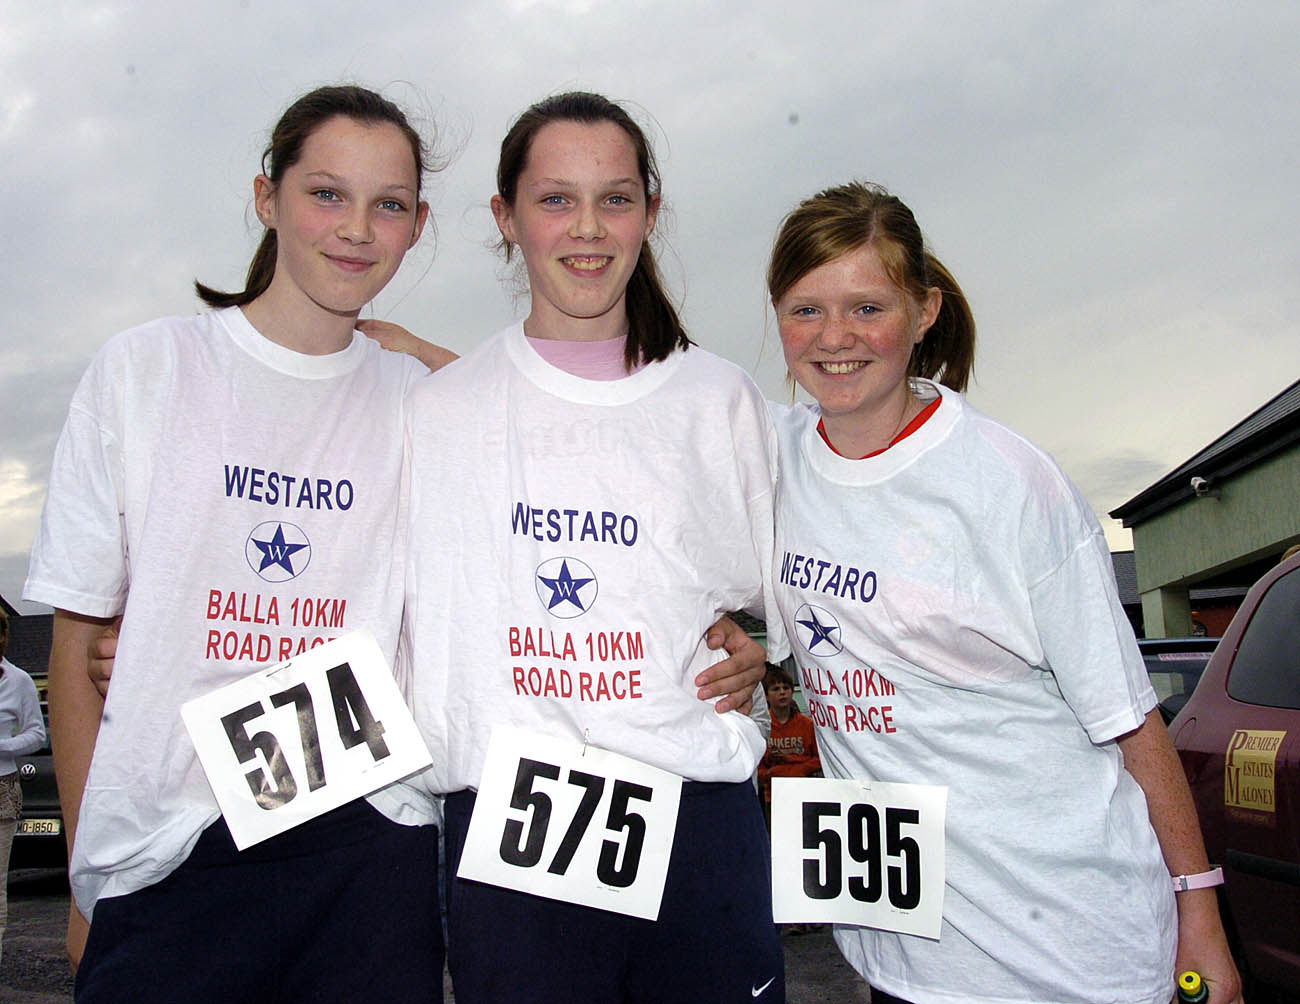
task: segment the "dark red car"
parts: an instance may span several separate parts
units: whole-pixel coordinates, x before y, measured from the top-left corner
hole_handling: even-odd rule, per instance
[[[1255,583],[1218,645],[1192,697],[1169,727],[1193,792],[1211,861],[1224,867],[1226,881],[1221,890],[1220,904],[1247,986],[1263,984],[1294,996],[1300,986],[1300,553],[1279,564]]]

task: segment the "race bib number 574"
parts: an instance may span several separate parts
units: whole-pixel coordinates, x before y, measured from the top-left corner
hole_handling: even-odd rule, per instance
[[[657,918],[675,831],[682,784],[681,777],[609,751],[502,726],[494,727],[457,876],[551,898],[652,920]]]
[[[772,780],[773,916],[780,923],[831,922],[864,926],[938,939],[940,931],[945,878],[944,837],[947,787],[852,780],[779,778]]]
[[[362,629],[185,703],[180,710],[210,785],[237,847],[241,850],[430,765],[430,757],[373,635]]]

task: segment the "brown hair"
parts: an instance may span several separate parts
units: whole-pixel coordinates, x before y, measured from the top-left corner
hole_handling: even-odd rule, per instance
[[[855,182],[827,189],[803,201],[783,220],[772,250],[767,276],[768,292],[775,303],[805,274],[867,244],[876,250],[887,273],[897,286],[920,302],[930,288],[938,288],[943,295],[938,317],[911,354],[908,376],[930,378],[960,392],[965,389],[974,364],[975,322],[962,290],[947,268],[928,250],[911,209],[881,186]]]
[[[520,175],[525,168],[532,140],[543,127],[556,121],[570,121],[585,124],[612,123],[624,131],[633,147],[647,200],[659,197],[660,177],[655,159],[644,131],[620,105],[600,95],[587,92],[567,92],[544,99],[529,107],[513,124],[502,141],[497,172],[497,192],[507,205],[514,207]],[[664,290],[649,242],[643,242],[638,260],[628,283],[625,298],[629,327],[624,362],[629,370],[639,362],[651,362],[664,359],[676,349],[686,349],[692,344],[671,301]],[[513,248],[503,239],[501,243],[509,262]]]
[[[300,97],[287,108],[273,129],[269,143],[262,155],[262,172],[277,187],[287,170],[299,161],[305,141],[323,124],[336,117],[344,117],[366,124],[392,124],[401,131],[410,144],[416,167],[418,198],[426,168],[427,153],[423,142],[403,111],[395,104],[372,90],[356,85],[337,85],[320,87]],[[247,271],[244,290],[236,293],[220,292],[195,280],[195,290],[200,298],[211,307],[242,306],[252,302],[268,288],[274,275],[277,256],[277,238],[274,229],[266,229]]]
[[[792,676],[783,668],[769,662],[766,664],[766,671],[762,682],[765,691],[781,682],[794,690],[794,681]]]

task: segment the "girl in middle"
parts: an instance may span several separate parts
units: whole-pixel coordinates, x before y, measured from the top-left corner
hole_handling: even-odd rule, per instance
[[[692,345],[657,277],[649,239],[659,210],[659,177],[646,137],[621,107],[595,94],[569,92],[535,104],[518,119],[502,143],[493,212],[507,257],[522,256],[531,292],[531,313],[428,381],[411,400],[408,451],[412,536],[407,585],[407,648],[413,660],[413,710],[433,753],[432,787],[448,794],[445,819],[450,875],[461,857],[493,725],[505,724],[621,754],[685,778],[661,908],[656,922],[453,878],[448,899],[451,968],[458,1001],[783,1001],[783,954],[771,916],[768,844],[750,780],[765,744],[755,724],[740,713],[718,714],[692,690],[695,674],[717,659],[701,639],[722,612],[749,607],[767,612],[777,659],[785,644],[766,590],[771,560],[775,438],[763,397],[740,369]]]

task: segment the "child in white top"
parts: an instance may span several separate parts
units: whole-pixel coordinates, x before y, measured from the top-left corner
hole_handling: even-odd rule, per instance
[[[371,90],[349,86],[319,88],[294,102],[278,122],[253,189],[257,215],[267,229],[241,293],[226,294],[195,284],[212,311],[194,317],[162,319],[118,335],[97,355],[77,391],[56,454],[24,596],[56,607],[50,674],[51,733],[70,850],[69,956],[78,969],[78,1000],[243,1001],[383,998],[428,1001],[442,987],[433,806],[426,793],[399,782],[240,853],[235,850],[179,714],[184,702],[357,627],[369,627],[391,660],[400,623],[405,521],[400,489],[401,437],[406,393],[425,368],[382,349],[354,330],[358,313],[391,278],[424,226],[428,210],[420,195],[425,156],[421,140],[398,108]],[[87,676],[87,645],[118,614],[122,619],[116,676],[106,704]]]
[[[715,660],[702,638],[720,612],[763,605],[770,562],[774,437],[765,403],[741,370],[691,344],[657,279],[648,240],[659,208],[658,179],[644,135],[621,107],[597,95],[577,93],[551,97],[526,111],[505,138],[492,208],[508,253],[522,255],[532,295],[530,314],[433,378],[413,396],[409,435],[412,533],[407,600],[415,715],[433,752],[432,782],[447,798],[448,860],[456,865],[472,812],[488,801],[478,790],[493,726],[509,725],[622,754],[686,777],[664,895],[656,922],[458,879],[449,890],[449,958],[458,1001],[778,1001],[783,999],[781,950],[771,918],[766,840],[750,778],[764,747],[758,728],[742,713],[717,714],[695,697],[695,676]],[[528,842],[544,826],[534,812]],[[565,342],[582,352],[552,351]]]
[[[768,281],[788,368],[818,406],[778,409],[782,479],[777,505],[776,590],[818,728],[818,745],[827,775],[947,786],[946,887],[939,940],[851,926],[837,928],[837,942],[879,997],[924,1002],[1169,1001],[1176,971],[1197,969],[1210,985],[1214,1004],[1239,1000],[1240,988],[1210,887],[1174,895],[1168,876],[1209,870],[1189,793],[1117,597],[1104,538],[1087,504],[1046,454],[970,407],[961,396],[974,358],[974,323],[957,283],[925,247],[910,209],[881,189],[850,183],[803,201],[784,221],[773,249]],[[852,694],[827,682],[850,677],[870,682]]]

